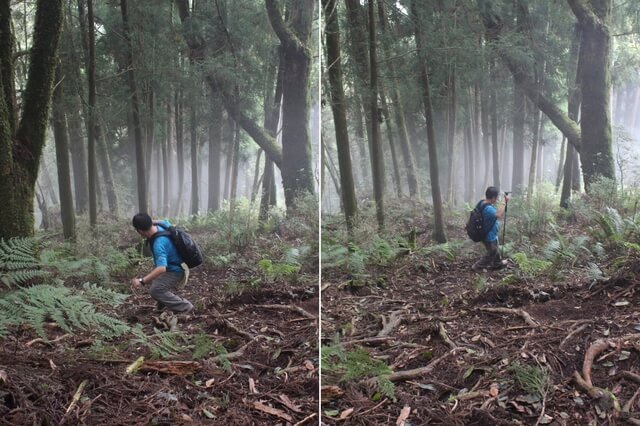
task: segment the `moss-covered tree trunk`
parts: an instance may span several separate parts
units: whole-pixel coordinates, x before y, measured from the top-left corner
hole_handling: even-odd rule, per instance
[[[434,240],[440,243],[444,243],[447,241],[444,224],[442,200],[440,187],[437,148],[435,137],[433,119],[433,111],[429,83],[429,78],[425,55],[424,44],[422,39],[421,20],[418,11],[418,0],[411,0],[411,12],[414,22],[414,27],[415,39],[418,56],[418,71],[420,79],[420,84],[422,92],[422,99],[424,106],[427,130],[427,139],[432,198],[434,217],[434,229],[433,236]]]
[[[0,148],[0,197],[3,207],[0,217],[0,238],[32,235],[34,231],[34,213],[33,208],[34,192],[41,155],[44,144],[56,64],[58,43],[62,27],[62,0],[37,0],[32,44],[26,89],[22,98],[22,115],[17,127],[14,106],[13,84],[9,82],[9,87],[5,88],[5,83],[13,73],[13,63],[6,54],[7,49],[12,52],[12,41],[10,6],[10,0],[0,0],[0,67],[2,75],[0,79]]]
[[[582,30],[578,74],[582,94],[581,115],[580,123],[582,140],[580,157],[586,190],[589,191],[590,185],[600,176],[615,180],[615,174],[612,150],[612,142],[610,108],[610,100],[611,82],[610,67],[611,39],[610,28],[612,0],[568,0],[569,5],[577,18]]]
[[[284,56],[284,81],[288,82],[283,87],[282,110],[282,155],[284,160],[281,166],[282,177],[285,194],[285,202],[288,210],[295,208],[295,198],[304,193],[314,193],[314,183],[310,137],[309,132],[309,90],[312,50],[307,46],[313,21],[316,1],[312,0],[299,0],[293,3],[289,22],[285,24],[274,0],[266,0],[266,4],[270,22],[282,45]]]
[[[379,89],[380,107],[386,128],[387,136],[389,143],[390,152],[392,160],[393,172],[393,178],[396,189],[397,198],[401,198],[403,194],[402,185],[402,181],[400,175],[400,169],[397,152],[396,143],[394,135],[392,121],[391,122],[390,117],[384,86],[381,81],[378,85]]]

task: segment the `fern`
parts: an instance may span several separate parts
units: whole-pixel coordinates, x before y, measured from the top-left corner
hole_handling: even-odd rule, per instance
[[[203,333],[200,333],[195,336],[195,348],[193,352],[192,359],[201,359],[205,357],[214,350],[215,345],[208,335]]]
[[[227,349],[223,345],[219,344],[213,344],[213,350],[218,357],[219,362],[222,368],[227,372],[231,372],[232,367],[231,363],[227,357],[228,353]]]
[[[31,283],[35,281],[39,278],[44,278],[50,275],[47,271],[41,269],[41,265],[36,256],[37,245],[35,239],[31,238],[13,238],[7,241],[0,239],[0,281],[9,289]]]
[[[530,258],[524,253],[520,252],[512,255],[513,260],[515,261],[518,266],[521,273],[527,277],[534,277],[542,273],[548,269],[552,264],[551,262],[539,259]]]
[[[92,301],[101,303],[106,304],[112,306],[118,306],[122,304],[129,296],[129,295],[118,293],[112,290],[101,287],[96,284],[84,283],[83,286],[85,296]]]
[[[130,331],[130,327],[124,322],[97,312],[93,304],[80,295],[73,294],[69,288],[46,285],[39,285],[24,289],[17,290],[6,295],[0,302],[0,338],[8,333],[8,327],[12,325],[28,324],[33,327],[37,334],[46,341],[47,337],[43,325],[49,319],[55,321],[65,332],[72,332],[76,329],[86,330],[91,329],[101,336],[109,338],[122,335]]]
[[[178,354],[187,350],[185,334],[181,332],[173,332],[169,331],[163,332],[156,330],[154,335],[149,336],[145,335],[140,329],[134,334],[138,337],[132,342],[141,344],[149,349],[151,353],[151,357],[156,358],[164,359],[173,357]]]

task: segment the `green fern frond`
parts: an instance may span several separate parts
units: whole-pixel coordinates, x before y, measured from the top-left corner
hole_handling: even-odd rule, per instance
[[[215,345],[211,339],[208,335],[203,333],[200,333],[195,336],[194,344],[195,346],[192,357],[194,359],[201,359],[209,355],[214,349]]]
[[[44,339],[48,338],[43,325],[47,320],[54,320],[65,332],[72,332],[76,329],[84,330],[91,329],[101,336],[106,337],[115,337],[129,332],[130,328],[126,323],[97,312],[94,305],[82,296],[73,294],[69,288],[46,285],[39,285],[14,291],[0,299],[0,336],[6,335],[7,326],[21,324],[28,324],[33,327],[37,334]]]
[[[118,306],[122,304],[130,296],[128,295],[116,292],[110,289],[107,289],[96,284],[84,283],[83,286],[84,292],[84,296],[90,300],[94,302],[103,303],[112,306]]]

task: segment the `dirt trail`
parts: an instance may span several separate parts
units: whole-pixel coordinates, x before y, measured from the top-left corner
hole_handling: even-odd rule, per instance
[[[87,352],[87,346],[93,342],[90,333],[79,333],[49,345],[39,344],[25,345],[36,336],[31,329],[16,330],[0,347],[0,368],[7,378],[0,376],[0,424],[12,425],[29,424],[145,425],[206,424],[240,425],[289,423],[317,424],[318,389],[317,322],[318,291],[315,276],[303,276],[295,286],[280,282],[264,284],[237,294],[231,294],[224,284],[231,281],[250,284],[255,278],[255,271],[240,268],[214,269],[201,267],[192,271],[188,285],[180,292],[196,306],[195,314],[178,317],[178,329],[191,337],[203,332],[230,354],[242,349],[242,353],[225,363],[199,360],[201,369],[193,375],[181,376],[153,372],[125,374],[125,368],[139,356],[148,354],[146,348],[127,346],[130,336],[108,343],[118,351],[112,354],[105,350],[98,361]],[[158,326],[153,301],[144,291],[129,298],[113,315],[132,324],[141,324],[147,334],[153,334],[153,328]],[[85,379],[87,384],[77,405],[65,414],[75,392]],[[188,350],[171,360],[191,360],[192,351]],[[49,340],[65,333],[54,327],[48,331]]]
[[[323,397],[323,420],[328,424],[374,425],[394,424],[405,407],[410,407],[409,424],[452,425],[542,424],[565,425],[610,424],[622,421],[610,418],[611,410],[596,410],[594,401],[573,382],[574,371],[581,372],[587,348],[596,340],[640,333],[636,327],[640,322],[638,278],[613,282],[595,295],[588,284],[567,276],[560,282],[545,280],[522,281],[505,284],[502,280],[514,273],[512,269],[475,273],[468,269],[475,259],[434,257],[412,254],[395,260],[392,266],[371,268],[367,271],[380,285],[349,287],[349,276],[333,273],[323,274],[323,345],[331,345],[336,335],[347,352],[361,345],[374,357],[392,367],[396,401],[379,393],[372,381],[340,381],[340,373],[323,371],[322,386],[338,386],[345,394]],[[593,366],[593,385],[613,392],[622,406],[631,399],[640,384],[622,376],[625,370],[640,375],[640,345],[637,338],[614,350],[605,349]],[[547,390],[545,399],[526,390],[515,380],[514,365],[550,368],[552,386]],[[637,398],[628,410],[640,411]],[[411,377],[404,377],[398,372],[407,372]],[[347,420],[337,420],[341,413]]]

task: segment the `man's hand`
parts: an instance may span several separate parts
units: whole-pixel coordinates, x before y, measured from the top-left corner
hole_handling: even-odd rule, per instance
[[[507,193],[506,195],[505,193],[504,198],[505,203],[509,203],[508,202],[510,198],[510,197]]]
[[[139,290],[142,286],[139,280],[139,278],[132,278],[130,283],[133,290],[135,291]]]

